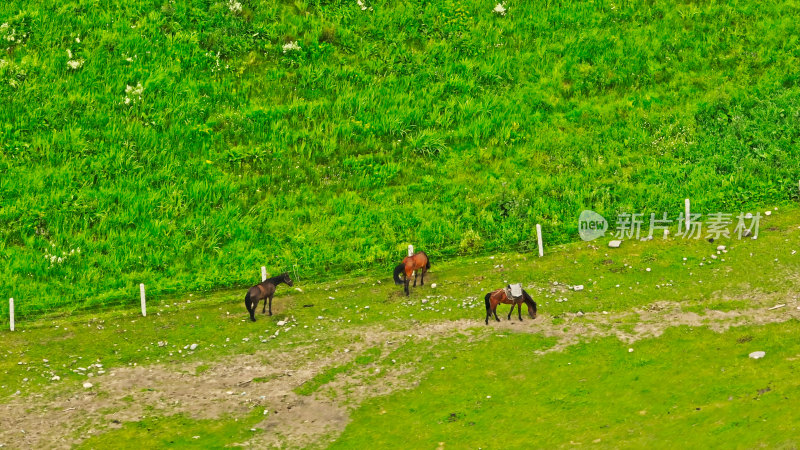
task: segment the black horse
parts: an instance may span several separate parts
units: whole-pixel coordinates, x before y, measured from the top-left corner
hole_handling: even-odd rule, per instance
[[[245,299],[245,305],[250,315],[251,320],[255,322],[255,311],[259,301],[264,299],[264,307],[261,314],[266,313],[267,305],[267,298],[269,305],[269,315],[272,315],[271,306],[272,301],[277,285],[283,282],[289,286],[293,286],[293,282],[286,271],[278,276],[270,278],[250,288],[247,292]]]

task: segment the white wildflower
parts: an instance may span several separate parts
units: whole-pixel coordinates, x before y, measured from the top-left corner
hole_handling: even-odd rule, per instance
[[[357,0],[357,4],[361,9],[362,10],[367,10],[367,9],[366,5],[361,1],[363,0]]]
[[[76,42],[79,43],[80,43],[80,37],[76,37]]]
[[[73,57],[73,55],[70,49],[67,49],[66,51],[69,59],[72,59]]]
[[[241,3],[235,0],[229,0],[228,3],[229,10],[235,13],[239,13],[242,11],[242,7]]]
[[[292,41],[288,43],[283,45],[283,52],[284,54],[290,51],[299,51],[301,48],[297,43],[296,41]]]
[[[80,59],[78,60],[71,60],[67,62],[67,64],[71,69],[76,70],[81,67],[84,63],[84,59]]]
[[[493,10],[493,12],[501,16],[505,16],[507,11],[505,7],[505,3],[498,3]]]
[[[0,59],[0,69],[4,68],[4,67],[8,66],[8,62],[6,60],[2,59]]]

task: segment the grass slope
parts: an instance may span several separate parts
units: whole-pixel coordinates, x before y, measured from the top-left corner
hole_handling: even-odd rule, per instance
[[[798,322],[734,328],[719,335],[699,326],[668,329],[662,336],[627,345],[614,338],[586,339],[564,351],[540,355],[535,352],[553,347],[555,339],[535,333],[539,330],[582,326],[564,319],[580,311],[597,314],[608,311],[617,330],[633,330],[639,317],[629,311],[658,302],[674,302],[713,325],[711,311],[740,311],[789,304],[775,314],[795,310],[800,289],[800,210],[779,211],[764,220],[759,240],[722,240],[712,244],[702,240],[626,241],[620,249],[607,249],[604,242],[569,244],[540,259],[527,254],[502,254],[435,264],[427,286],[415,288],[407,299],[388,278],[348,278],[329,283],[297,284],[304,292],[283,289],[275,301],[275,317],[259,315],[256,323],[248,322],[240,291],[218,292],[213,297],[179,296],[152,308],[147,319],[132,311],[73,316],[21,324],[18,332],[3,331],[4,351],[0,353],[0,404],[30,399],[27,414],[47,414],[49,401],[90,394],[104,400],[108,373],[133,365],[181,375],[182,384],[238,356],[251,355],[264,370],[246,387],[219,388],[258,397],[260,387],[277,380],[270,370],[294,370],[308,362],[328,358],[333,362],[319,367],[293,391],[298,395],[331,397],[353,408],[351,423],[335,443],[327,438],[317,444],[349,447],[366,445],[427,447],[442,442],[454,447],[568,446],[571,441],[618,447],[686,445],[796,446],[795,382]],[[170,411],[170,392],[155,391],[159,402],[150,406],[135,394],[121,400],[145,408],[147,417],[128,419],[116,431],[105,419],[118,411],[101,411],[100,419],[72,430],[73,438],[86,441],[87,447],[103,447],[109,442],[148,443],[153,446],[233,444],[265,433],[256,424],[263,408],[274,409],[275,405],[247,406],[248,413],[199,421]],[[483,293],[516,279],[523,282],[539,304],[540,318],[513,326],[534,334],[483,326]],[[385,375],[404,367],[421,381],[411,389],[353,404],[350,391],[334,384],[365,371],[364,384],[384,386]],[[454,337],[414,336],[422,326],[446,323],[453,319],[470,319]],[[364,345],[361,332],[372,329],[396,331],[402,336],[395,347]],[[767,357],[756,362],[747,358],[748,352],[766,350]],[[20,439],[12,427],[0,432],[0,439]],[[348,362],[342,350],[360,347]],[[712,259],[719,242],[729,250]],[[564,285],[585,284],[582,291],[563,289]],[[88,380],[96,385],[89,391],[80,386]],[[295,363],[283,365],[290,355]],[[156,381],[143,387],[158,388]]]
[[[796,147],[800,130],[797,2],[510,2],[505,17],[492,13],[493,3],[454,0],[370,2],[338,1],[108,1],[14,2],[0,4],[0,291],[19,300],[18,317],[38,317],[42,312],[110,305],[136,298],[136,284],[146,282],[152,295],[251,283],[264,263],[274,272],[293,269],[304,278],[392,265],[410,242],[440,260],[443,256],[532,247],[534,223],[543,223],[547,244],[573,240],[577,213],[587,207],[612,217],[617,211],[672,212],[689,196],[698,211],[731,210],[795,198],[800,160]],[[291,41],[300,49],[283,49]]]

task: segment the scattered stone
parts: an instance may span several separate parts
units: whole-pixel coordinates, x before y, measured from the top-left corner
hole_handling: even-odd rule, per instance
[[[646,271],[649,272],[651,271],[651,268],[647,267],[649,268],[646,268]]]
[[[770,308],[769,309],[769,310],[773,310],[781,308],[786,306],[786,304],[779,304],[774,306]]]
[[[424,304],[428,303],[428,300],[426,299],[422,299],[422,304]]]
[[[580,291],[584,289],[584,285],[575,285],[573,288],[574,291]]]
[[[726,246],[724,245],[719,245],[717,248],[718,251],[722,251],[726,250]]]
[[[89,389],[87,388],[92,388],[93,386],[93,384],[89,382],[85,382],[84,384],[83,382],[83,387]]]
[[[582,311],[578,311],[576,314],[576,316],[580,317],[584,316],[584,313]]]
[[[717,259],[717,255],[711,255],[712,260],[713,259]]]
[[[190,345],[189,350],[195,350],[198,346],[198,344],[194,343]]]
[[[628,351],[630,353],[631,353],[635,350],[633,348],[629,348]]]
[[[435,284],[434,282],[432,285],[431,283],[431,288],[436,288],[437,286],[436,282]]]
[[[768,210],[764,212],[765,216],[770,216],[772,213],[773,212]]]
[[[277,321],[277,326],[283,326],[287,323],[284,321],[279,321],[278,323]]]
[[[751,219],[753,218],[753,214],[748,212],[748,213],[745,214],[744,218],[747,219]]]
[[[759,359],[764,357],[765,356],[765,352],[763,351],[757,351],[749,354],[749,357],[753,359]]]
[[[619,248],[621,244],[622,241],[620,240],[613,240],[609,242],[608,246],[611,248]]]
[[[58,375],[54,375],[51,379],[51,381],[60,381],[60,377]]]

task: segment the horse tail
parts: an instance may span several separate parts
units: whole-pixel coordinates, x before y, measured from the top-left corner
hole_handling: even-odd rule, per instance
[[[400,263],[394,270],[393,277],[396,285],[400,285],[404,282],[400,279],[399,275],[405,271],[405,264]]]
[[[490,311],[491,307],[491,303],[490,300],[491,296],[491,292],[490,292],[485,295],[485,304],[487,312]]]
[[[426,270],[429,270],[431,266],[430,260],[429,259],[426,254]]]
[[[523,291],[523,298],[529,309],[529,313],[531,312],[530,310],[532,309],[532,317],[535,318],[537,314],[537,307],[536,303],[528,293],[524,290]]]
[[[250,296],[250,292],[249,289],[245,297],[245,304],[246,308],[250,313],[252,302]]]

